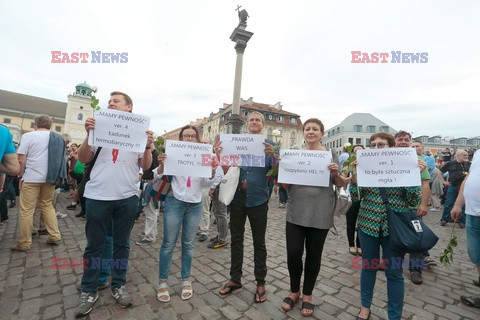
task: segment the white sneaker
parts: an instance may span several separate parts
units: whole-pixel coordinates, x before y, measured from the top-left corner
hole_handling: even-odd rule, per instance
[[[67,214],[64,214],[60,212],[57,212],[56,216],[58,217],[56,218],[63,218],[67,217]]]

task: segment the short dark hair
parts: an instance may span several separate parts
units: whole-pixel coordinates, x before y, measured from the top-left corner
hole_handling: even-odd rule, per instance
[[[110,96],[117,95],[121,95],[123,96],[125,100],[127,105],[131,105],[133,109],[133,102],[131,98],[125,93],[118,91],[114,91],[110,93]]]
[[[390,148],[395,146],[395,139],[391,134],[384,132],[377,132],[379,133],[375,133],[370,137],[370,141],[372,141],[378,138],[386,140]]]
[[[399,130],[396,134],[395,132],[394,138],[397,139],[395,138],[407,135],[411,138],[410,139],[412,138],[410,133],[406,131],[402,130]]]
[[[323,122],[316,118],[311,118],[307,120],[306,120],[303,125],[302,131],[306,130],[305,129],[306,124],[311,123],[315,123],[319,125],[320,127],[321,132],[324,133],[324,127]]]
[[[196,134],[196,138],[197,142],[200,142],[199,134],[198,130],[195,126],[191,125],[187,125],[183,127],[182,127],[180,131],[179,136],[180,141],[183,141],[183,132],[188,129],[192,129],[194,130]]]

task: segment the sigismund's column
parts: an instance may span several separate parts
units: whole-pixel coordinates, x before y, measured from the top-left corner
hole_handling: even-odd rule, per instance
[[[239,11],[239,24],[234,30],[230,37],[231,40],[236,43],[235,48],[237,54],[236,63],[232,109],[232,113],[227,122],[227,132],[238,134],[243,124],[243,121],[239,115],[240,109],[240,100],[242,76],[243,61],[243,57],[247,43],[254,33],[245,30],[247,26],[246,22],[249,15],[245,9],[241,10],[239,5],[236,10]]]

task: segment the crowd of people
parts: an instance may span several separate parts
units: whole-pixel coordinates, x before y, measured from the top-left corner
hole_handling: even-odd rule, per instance
[[[81,282],[76,285],[81,291],[79,304],[75,311],[77,317],[88,315],[99,297],[98,290],[111,286],[112,294],[122,308],[130,307],[132,300],[125,287],[133,226],[141,213],[145,213],[145,227],[137,245],[151,245],[161,238],[162,242],[159,254],[159,280],[156,286],[156,298],[165,304],[170,301],[168,281],[175,246],[181,232],[181,300],[190,300],[194,294],[191,271],[196,241],[207,241],[210,224],[210,212],[214,216],[218,234],[211,238],[208,248],[218,249],[230,244],[230,277],[218,290],[219,296],[228,296],[243,287],[245,224],[249,221],[253,243],[253,257],[256,288],[252,299],[254,303],[264,303],[268,296],[266,286],[267,264],[266,235],[269,205],[272,189],[280,188],[279,208],[286,207],[285,231],[287,264],[290,280],[290,291],[279,306],[286,312],[290,312],[301,298],[301,316],[311,317],[315,310],[313,293],[322,263],[322,251],[330,229],[333,225],[336,199],[334,188],[346,188],[351,195],[352,203],[346,214],[348,252],[367,261],[383,259],[387,281],[388,319],[402,319],[404,288],[403,269],[392,267],[393,258],[403,258],[406,254],[390,244],[385,196],[394,211],[405,212],[415,209],[420,219],[429,211],[439,211],[444,201],[441,226],[453,221],[467,230],[468,255],[479,271],[479,280],[473,282],[480,286],[480,151],[458,149],[452,152],[447,148],[436,158],[426,152],[421,141],[411,141],[411,135],[402,129],[393,136],[385,132],[373,133],[368,146],[357,145],[348,150],[346,145],[340,156],[322,146],[325,125],[314,117],[303,123],[304,150],[332,152],[332,162],[328,164],[329,182],[325,187],[278,183],[271,173],[281,160],[274,142],[267,139],[263,142],[264,162],[260,167],[240,166],[237,188],[228,207],[219,200],[222,178],[232,167],[222,166],[216,161],[211,161],[211,176],[203,178],[177,175],[163,175],[167,153],[158,151],[151,130],[145,132],[146,143],[143,153],[89,145],[89,137],[96,124],[94,117],[85,120],[86,137],[81,145],[69,144],[69,138],[50,131],[52,120],[46,115],[35,116],[35,131],[23,135],[19,148],[15,151],[9,130],[0,125],[1,138],[0,159],[1,221],[6,222],[7,193],[14,191],[10,199],[10,207],[16,206],[13,179],[5,180],[5,174],[20,179],[18,239],[11,251],[29,251],[35,232],[42,231],[48,234],[47,245],[58,245],[62,238],[57,219],[65,216],[55,211],[56,196],[61,190],[74,189],[73,201],[66,209],[75,210],[80,204],[81,212],[75,216],[85,218],[85,234],[87,241],[83,256],[85,264]],[[358,187],[356,171],[357,161],[348,161],[359,149],[410,148],[417,150],[421,184],[417,186],[385,187]],[[362,268],[360,276],[360,304],[357,319],[370,319],[377,274],[381,266],[377,268]],[[108,109],[132,113],[133,101],[126,93],[111,92]],[[210,140],[202,138],[196,126],[188,125],[180,129],[179,140],[184,142],[210,144]],[[248,115],[246,127],[249,134],[261,135],[265,125],[262,113],[254,111]],[[162,180],[167,187],[165,199],[159,200],[151,193],[155,181]],[[409,266],[412,283],[423,284],[421,268],[413,264]],[[213,153],[220,159],[224,148],[218,134],[213,142]],[[428,264],[435,264],[427,252],[410,254],[410,260],[424,259]],[[480,307],[480,295],[470,297],[462,296],[461,300],[468,305]],[[96,259],[112,261],[108,268],[96,268]],[[163,230],[157,230],[157,222],[161,214]]]

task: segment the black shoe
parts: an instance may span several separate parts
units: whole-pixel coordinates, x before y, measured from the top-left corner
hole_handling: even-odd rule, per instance
[[[72,205],[72,204],[68,206],[65,208],[68,210],[76,210],[76,205]]]
[[[14,200],[12,200],[9,206],[9,208],[14,208],[16,205],[16,201]]]
[[[86,213],[82,210],[81,212],[75,215],[75,217],[83,217],[85,214]]]

